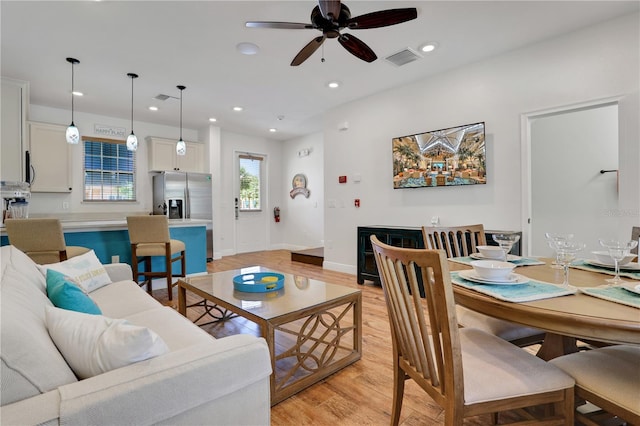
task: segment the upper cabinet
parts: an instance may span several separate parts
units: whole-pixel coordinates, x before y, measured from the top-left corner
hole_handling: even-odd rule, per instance
[[[21,81],[4,78],[1,79],[1,119],[0,126],[1,130],[0,149],[0,160],[1,180],[12,181],[22,181],[26,180],[25,171],[25,153],[27,141],[25,137],[26,125],[26,119],[28,99],[28,83]]]
[[[147,137],[146,141],[148,145],[148,153],[149,171],[174,171],[197,172],[205,172],[205,153],[204,144],[192,142],[186,142],[186,155],[182,156],[177,155],[175,147],[177,141],[173,140],[154,137]]]
[[[72,192],[72,172],[71,145],[66,142],[66,126],[46,123],[28,122],[30,157],[32,169],[31,180],[31,192]]]

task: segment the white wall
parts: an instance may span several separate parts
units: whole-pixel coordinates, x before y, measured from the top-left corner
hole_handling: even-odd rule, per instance
[[[296,174],[301,173],[307,177],[307,188],[310,192],[309,199],[300,194],[293,198],[286,196],[281,205],[281,221],[278,225],[283,231],[283,241],[287,249],[294,250],[324,246],[324,146],[322,133],[316,133],[284,142],[282,151],[283,159],[283,191],[285,195],[293,188],[292,179]],[[298,153],[303,150],[309,150],[309,155],[300,157]]]
[[[34,193],[31,198],[30,205],[30,214],[52,214],[122,212],[152,211],[152,179],[148,172],[147,146],[144,139],[148,136],[153,136],[177,139],[180,133],[178,127],[139,122],[134,122],[134,130],[139,142],[136,158],[137,180],[137,202],[83,202],[83,162],[82,144],[72,147],[72,163],[73,167],[72,176],[73,192],[61,194],[55,193]],[[80,136],[94,136],[94,124],[99,124],[116,127],[125,127],[130,132],[130,120],[85,113],[74,111],[74,121],[80,132]],[[29,114],[29,121],[66,125],[70,123],[70,110],[46,107],[31,104]],[[185,140],[198,141],[198,131],[183,128],[183,136]],[[63,202],[69,203],[69,209],[63,209]]]
[[[487,229],[521,229],[522,213],[520,114],[538,110],[636,92],[639,85],[639,15],[635,14],[525,48],[341,106],[325,114],[324,136],[325,156],[325,268],[354,273],[357,260],[356,227],[367,225],[391,225],[422,226],[434,215],[441,217],[441,224],[483,223]],[[391,141],[393,137],[470,123],[486,121],[487,185],[393,190],[392,182]],[[362,174],[362,183],[337,184],[337,175]],[[347,121],[350,125],[348,131],[338,131],[338,124]],[[353,198],[361,198],[361,209],[353,208]],[[637,144],[639,140],[624,141],[620,132],[621,144]],[[638,211],[638,195],[629,209]]]

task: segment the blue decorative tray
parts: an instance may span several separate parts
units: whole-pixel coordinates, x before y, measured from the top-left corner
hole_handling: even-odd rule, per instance
[[[283,288],[284,284],[284,275],[278,273],[266,272],[259,272],[257,273],[249,273],[238,275],[233,278],[234,288],[235,290],[245,292],[262,292],[260,293],[276,291]]]

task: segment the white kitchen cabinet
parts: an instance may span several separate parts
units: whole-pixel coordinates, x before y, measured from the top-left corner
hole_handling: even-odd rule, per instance
[[[31,192],[72,192],[72,168],[71,145],[67,143],[65,135],[67,126],[46,123],[28,122],[29,145],[32,170],[32,179]]]
[[[25,174],[25,153],[27,142],[25,135],[26,129],[26,121],[28,98],[28,83],[2,77],[1,82],[1,119],[0,126],[1,130],[0,149],[1,165],[0,163],[1,176],[1,180],[6,181],[23,181],[26,179]]]
[[[148,151],[149,171],[168,171],[205,172],[204,161],[204,144],[192,142],[186,142],[186,155],[182,156],[178,156],[175,149],[177,140],[173,140],[154,137],[147,137]]]

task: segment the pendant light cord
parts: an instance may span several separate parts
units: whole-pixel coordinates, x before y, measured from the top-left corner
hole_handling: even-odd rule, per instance
[[[182,106],[183,96],[183,90],[187,88],[186,87],[182,85],[178,85],[180,86],[176,86],[180,91],[180,140],[182,140],[182,118],[183,110]]]
[[[131,131],[133,134],[133,119],[134,121],[133,110],[134,106],[133,105],[133,95],[134,97],[133,90],[134,79],[133,75],[129,75],[131,76]]]
[[[72,66],[72,89],[71,93],[72,101],[72,120],[71,125],[74,125],[74,67],[75,63],[73,62],[71,62]]]

